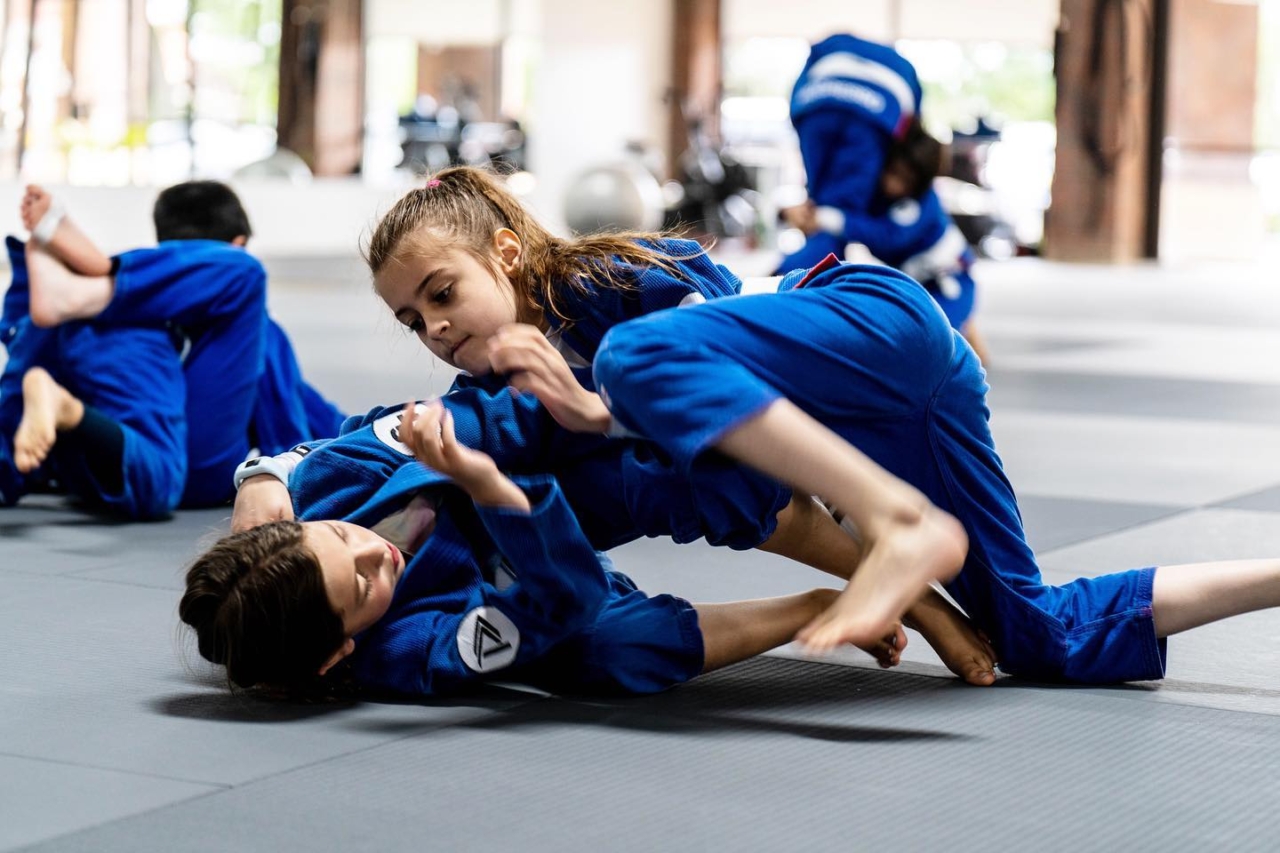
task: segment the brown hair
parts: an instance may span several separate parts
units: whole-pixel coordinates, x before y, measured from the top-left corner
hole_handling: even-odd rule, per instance
[[[925,194],[943,169],[945,152],[942,143],[927,132],[918,118],[913,118],[906,128],[902,138],[892,143],[886,156],[885,169],[898,168],[910,177],[910,196],[919,197]]]
[[[199,653],[207,660],[225,667],[230,686],[244,688],[259,686],[303,693],[313,691],[319,682],[318,670],[346,640],[343,625],[328,598],[320,565],[314,554],[303,546],[303,526],[295,521],[278,521],[223,538],[195,561],[186,574],[186,589],[179,606],[179,617],[197,634]]]
[[[673,257],[637,242],[662,240],[667,234],[627,231],[586,235],[570,239],[558,238],[540,224],[494,175],[479,169],[463,166],[444,169],[430,178],[425,186],[410,191],[381,219],[365,250],[365,259],[374,276],[407,247],[406,239],[412,236],[416,243],[430,238],[432,250],[459,247],[486,265],[492,266],[492,238],[503,227],[515,232],[523,246],[520,268],[511,278],[522,304],[521,315],[549,313],[566,325],[577,319],[566,315],[557,298],[559,289],[566,287],[585,295],[593,285],[624,289],[635,287],[631,279],[620,274],[620,264],[660,268],[679,276],[675,262],[699,255]]]

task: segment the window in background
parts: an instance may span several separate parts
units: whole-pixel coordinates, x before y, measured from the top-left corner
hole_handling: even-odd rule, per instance
[[[167,184],[194,176],[227,177],[239,167],[267,156],[274,149],[278,79],[281,0],[40,0],[33,23],[26,17],[31,4],[8,0],[0,75],[0,153],[8,173],[32,180],[86,185]]]

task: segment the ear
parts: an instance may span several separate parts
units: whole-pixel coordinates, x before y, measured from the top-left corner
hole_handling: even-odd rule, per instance
[[[232,239],[231,244],[232,245],[243,248],[247,245],[248,237],[244,235],[238,235]]]
[[[520,239],[515,232],[507,228],[501,228],[495,232],[493,240],[494,249],[499,259],[500,265],[504,273],[509,274],[519,267],[523,248]]]
[[[348,637],[340,649],[333,654],[321,667],[318,673],[322,677],[333,667],[354,651],[355,645],[354,640]]]

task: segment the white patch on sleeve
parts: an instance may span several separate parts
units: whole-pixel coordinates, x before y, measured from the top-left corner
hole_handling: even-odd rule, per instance
[[[889,217],[897,226],[906,227],[915,224],[921,216],[921,205],[914,198],[906,198],[895,203],[889,210]]]
[[[509,666],[515,659],[519,648],[520,638],[518,630],[508,617],[494,607],[478,607],[466,614],[458,630],[457,640],[460,656],[468,668],[476,672],[486,673]]]
[[[561,331],[548,331],[545,336],[555,349],[560,353],[571,368],[588,368],[592,363],[576,352],[563,338]]]
[[[402,409],[378,418],[373,424],[374,435],[385,444],[405,456],[413,456],[412,451],[401,441],[400,432],[404,414]],[[415,414],[425,413],[428,404],[420,402],[415,405]]]
[[[687,307],[700,304],[706,302],[706,297],[700,291],[691,291],[682,298],[677,307]]]

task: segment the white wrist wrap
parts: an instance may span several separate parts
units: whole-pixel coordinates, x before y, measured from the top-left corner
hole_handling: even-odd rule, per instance
[[[46,244],[51,241],[58,227],[65,216],[65,209],[57,200],[53,200],[45,214],[32,230],[31,235],[32,239],[38,242]]]
[[[820,229],[825,232],[837,236],[844,235],[845,225],[845,215],[840,209],[829,206],[820,206],[815,209],[815,219]]]
[[[260,475],[268,475],[276,478],[288,489],[290,476],[298,464],[311,450],[305,445],[298,445],[289,451],[274,457],[258,457],[248,460],[237,467],[233,477],[234,489],[239,490],[245,480]]]

